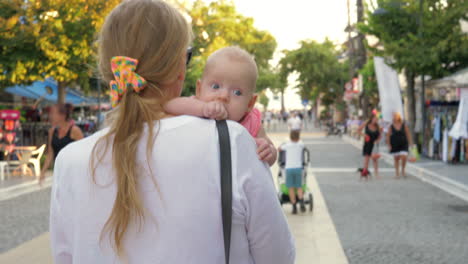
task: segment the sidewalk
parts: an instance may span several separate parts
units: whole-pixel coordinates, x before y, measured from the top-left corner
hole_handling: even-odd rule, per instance
[[[407,172],[423,181],[431,184],[463,200],[468,201],[468,165],[453,165],[438,161],[423,158],[417,162],[407,164]],[[381,144],[379,147],[384,161],[393,166],[393,157],[388,152],[387,147]],[[360,149],[362,148],[362,142],[346,135],[342,139],[345,141]]]
[[[49,245],[50,245],[50,241],[49,234],[47,233],[37,237],[32,240],[25,243],[16,248],[6,252],[7,253],[0,254],[0,263],[5,264],[27,264],[31,263],[38,264],[48,264],[53,263]]]
[[[11,176],[0,182],[0,201],[2,201],[14,198],[24,194],[29,193],[40,190],[40,189],[50,187],[52,183],[52,171],[46,171],[46,178],[41,186],[39,186],[38,181],[35,177],[29,176]]]
[[[307,264],[311,263],[322,264],[347,264],[348,260],[345,254],[333,222],[316,178],[313,172],[313,168],[308,168],[308,185],[313,192],[314,206],[313,212],[308,212],[304,214],[294,215],[291,214],[291,208],[290,204],[283,205],[283,209],[286,216],[295,240],[296,246],[296,264]],[[268,135],[277,147],[283,142],[289,139],[289,134],[285,132],[283,133],[269,133]],[[301,138],[308,139],[323,137],[323,133],[311,128],[308,132],[301,133]],[[276,185],[276,177],[278,173],[278,167],[276,163],[271,169],[273,178]]]

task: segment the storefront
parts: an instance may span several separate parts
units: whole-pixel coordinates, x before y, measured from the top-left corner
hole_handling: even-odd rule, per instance
[[[468,122],[468,108],[466,105],[468,102],[468,68],[442,79],[428,81],[426,98],[430,98],[426,103],[426,125],[424,131],[424,135],[426,139],[426,144],[423,149],[423,153],[430,158],[446,162],[461,163],[468,163],[468,135],[466,122]]]

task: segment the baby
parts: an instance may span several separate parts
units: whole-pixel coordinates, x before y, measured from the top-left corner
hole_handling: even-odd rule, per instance
[[[257,146],[257,150],[260,160],[265,161],[271,166],[276,160],[277,153],[273,144],[266,134],[261,123],[261,114],[258,109],[254,108],[257,97],[255,93],[256,85],[258,74],[257,66],[252,56],[244,50],[238,47],[228,47],[215,51],[208,59],[200,81],[199,79],[196,85],[196,96],[192,97],[179,97],[171,100],[165,106],[165,111],[171,114],[178,115],[190,115],[220,120],[225,119],[232,120],[241,123],[255,139]]]

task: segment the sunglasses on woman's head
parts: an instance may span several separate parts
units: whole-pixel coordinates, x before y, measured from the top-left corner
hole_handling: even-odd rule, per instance
[[[192,58],[193,52],[193,48],[191,47],[190,46],[187,50],[187,55],[186,66],[188,66]]]

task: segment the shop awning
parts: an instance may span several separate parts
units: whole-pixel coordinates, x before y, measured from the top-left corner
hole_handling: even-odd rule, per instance
[[[18,85],[6,88],[5,91],[12,94],[32,99],[38,99],[42,97],[45,100],[52,102],[57,102],[58,94],[58,87],[57,82],[50,78],[43,81],[38,81],[28,86],[24,85]],[[83,104],[91,104],[95,103],[95,99],[89,98],[83,95],[78,91],[70,88],[66,88],[66,94],[65,101],[76,105]]]
[[[440,79],[437,79],[429,81],[428,86],[434,88],[468,88],[468,68],[459,71],[453,74]]]

